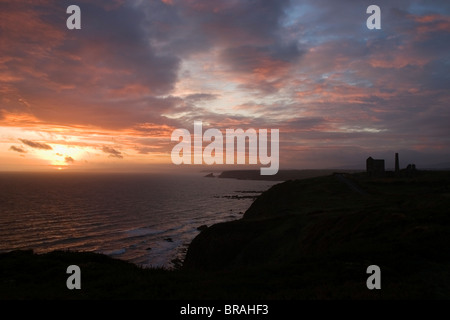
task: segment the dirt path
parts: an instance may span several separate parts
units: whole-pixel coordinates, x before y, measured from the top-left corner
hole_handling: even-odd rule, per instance
[[[338,173],[334,175],[339,181],[345,184],[353,191],[359,193],[363,195],[368,195],[368,193],[361,188],[352,181],[346,178],[344,174],[340,174]]]

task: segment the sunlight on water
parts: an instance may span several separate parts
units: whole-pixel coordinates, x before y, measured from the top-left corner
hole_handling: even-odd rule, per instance
[[[173,259],[183,260],[188,245],[199,232],[197,228],[202,225],[211,225],[215,223],[239,219],[254,200],[243,196],[258,195],[260,191],[268,189],[275,182],[259,181],[246,181],[230,179],[204,178],[202,174],[181,176],[160,175],[90,174],[0,174],[0,252],[21,249],[32,249],[38,252],[57,250],[92,251],[104,253],[114,257],[130,261],[143,266],[162,266],[171,267]]]

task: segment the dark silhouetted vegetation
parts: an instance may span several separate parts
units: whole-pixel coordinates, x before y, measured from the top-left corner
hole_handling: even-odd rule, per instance
[[[39,255],[28,251],[12,252],[0,255],[0,299],[94,299],[98,298],[115,299],[419,299],[450,299],[450,172],[418,172],[415,176],[398,178],[369,178],[363,173],[345,175],[347,179],[366,193],[362,194],[352,190],[333,175],[302,180],[289,181],[276,185],[257,198],[242,219],[204,228],[191,244],[183,268],[177,270],[143,269],[129,263],[92,253],[55,252]],[[66,267],[71,264],[79,265],[82,271],[82,289],[71,291],[66,288]],[[368,290],[366,268],[372,264],[380,266],[382,290]]]

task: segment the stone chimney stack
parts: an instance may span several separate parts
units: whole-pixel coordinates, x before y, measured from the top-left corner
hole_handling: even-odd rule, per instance
[[[395,173],[398,174],[399,174],[400,170],[399,161],[399,157],[398,153],[395,153]]]

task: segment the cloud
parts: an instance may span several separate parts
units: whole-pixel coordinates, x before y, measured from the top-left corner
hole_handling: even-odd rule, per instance
[[[82,30],[70,31],[65,28],[66,10],[71,1],[41,0],[37,2],[23,1],[0,2],[0,31],[2,38],[0,49],[0,126],[11,133],[26,129],[37,135],[16,134],[32,140],[21,140],[24,146],[46,150],[53,146],[70,144],[100,150],[108,157],[140,161],[140,154],[168,155],[170,151],[170,135],[174,128],[192,128],[193,120],[201,120],[211,128],[279,128],[282,135],[280,155],[295,166],[326,165],[315,159],[347,161],[340,153],[345,149],[351,159],[370,151],[391,149],[414,150],[440,149],[444,155],[450,153],[448,136],[450,66],[448,56],[450,49],[450,2],[441,0],[381,0],[377,3],[382,9],[382,30],[368,30],[365,25],[367,3],[352,0],[334,1],[330,0],[280,1],[256,0],[217,0],[91,1],[79,0],[82,11]],[[7,141],[5,148],[17,152]],[[110,146],[112,140],[121,150]],[[77,155],[77,164],[84,160]]]
[[[68,156],[65,157],[65,162],[68,163],[73,163],[75,161],[72,157]]]
[[[197,93],[196,94],[192,94],[188,95],[184,98],[185,100],[190,102],[209,101],[219,98],[219,95],[215,94]]]
[[[19,139],[22,143],[32,148],[46,150],[52,150],[52,147],[49,145],[45,143],[36,142],[24,139]]]
[[[151,146],[147,147],[142,147],[136,148],[137,152],[140,154],[141,154],[145,155],[156,151],[156,152],[161,151],[161,147],[159,146]]]
[[[301,56],[300,50],[295,46],[286,47],[270,46],[261,47],[257,46],[251,46],[243,45],[243,46],[228,48],[221,52],[221,60],[229,66],[228,72],[236,75],[235,80],[241,82],[241,87],[251,89],[256,89],[264,93],[271,94],[282,88],[281,84],[289,77],[289,73],[291,68]]]
[[[9,149],[16,152],[21,153],[27,153],[27,151],[20,147],[12,146],[11,145]]]
[[[0,86],[2,94],[2,109],[11,112],[28,113],[45,122],[72,124],[84,124],[112,128],[133,126],[142,119],[146,122],[162,120],[160,106],[167,105],[164,98],[157,98],[171,92],[177,82],[180,60],[175,53],[161,52],[153,43],[151,30],[145,28],[147,17],[137,4],[116,2],[111,6],[103,2],[94,4],[83,1],[80,5],[82,9],[82,29],[75,32],[68,31],[65,27],[66,11],[69,2],[41,1],[34,3],[17,1],[0,4],[0,32],[2,36],[2,45],[0,49]],[[19,20],[27,23],[16,24]]]
[[[121,159],[123,159],[123,156],[121,152],[111,147],[105,146],[103,146],[102,150],[104,153],[109,154],[109,157],[113,157]]]

